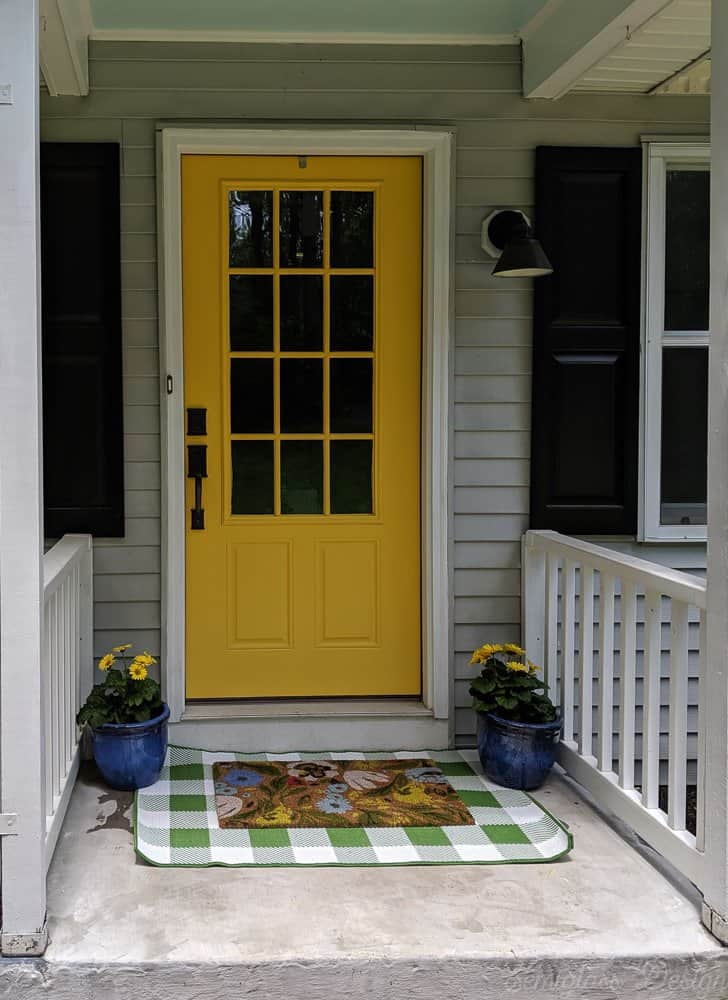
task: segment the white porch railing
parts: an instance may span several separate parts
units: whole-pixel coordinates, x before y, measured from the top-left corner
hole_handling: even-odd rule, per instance
[[[542,665],[554,699],[560,704],[563,722],[560,762],[567,772],[691,880],[703,889],[704,805],[704,716],[699,668],[704,647],[705,583],[699,578],[550,531],[528,531],[523,540],[523,640],[531,658]],[[686,830],[686,796],[689,760],[696,762],[697,825],[696,836]],[[661,762],[667,791],[667,810],[659,807]],[[698,664],[689,678],[689,650]],[[697,719],[693,727],[688,726],[689,705]],[[689,681],[699,689],[689,700]]]
[[[90,535],[66,535],[43,556],[44,598],[44,634],[42,668],[42,688],[44,696],[44,751],[46,838],[46,867],[50,863],[78,770],[80,753],[76,715],[93,682],[92,548]]]

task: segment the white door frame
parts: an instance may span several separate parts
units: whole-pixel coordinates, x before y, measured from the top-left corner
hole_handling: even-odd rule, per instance
[[[451,707],[449,548],[449,510],[450,356],[453,162],[451,132],[403,130],[272,130],[162,127],[158,133],[158,205],[161,375],[162,385],[162,646],[163,680],[173,722],[181,719],[185,706],[185,490],[181,219],[181,158],[183,154],[421,156],[423,160],[423,322],[422,505],[422,603],[423,703],[435,719],[449,719]]]

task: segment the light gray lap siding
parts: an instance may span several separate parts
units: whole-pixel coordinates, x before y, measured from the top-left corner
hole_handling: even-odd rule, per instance
[[[474,728],[467,702],[468,652],[486,638],[518,641],[520,634],[520,534],[527,525],[532,293],[527,282],[497,282],[479,248],[480,223],[493,206],[514,205],[533,211],[533,152],[536,144],[636,144],[643,133],[693,133],[707,131],[708,103],[700,98],[659,99],[579,94],[557,102],[526,102],[520,98],[520,55],[518,47],[224,45],[105,42],[91,44],[91,95],[84,99],[42,97],[42,139],[49,141],[119,141],[122,145],[122,250],[127,539],[95,542],[97,653],[125,639],[159,652],[160,547],[159,376],[156,270],[155,125],[158,120],[234,124],[423,125],[455,128],[457,148],[454,399],[454,658],[457,734],[459,742],[471,742]]]

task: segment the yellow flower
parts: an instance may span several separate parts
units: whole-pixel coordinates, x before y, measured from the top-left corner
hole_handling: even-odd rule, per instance
[[[113,653],[108,653],[102,657],[100,661],[98,666],[101,671],[107,671],[111,667],[115,660]]]
[[[133,681],[142,681],[146,678],[148,674],[146,666],[135,659],[131,664],[129,668],[129,675]]]
[[[506,663],[506,667],[511,671],[516,672],[528,672],[529,669],[527,664],[520,661],[510,661]]]
[[[471,659],[471,664],[480,663],[484,663],[490,658],[496,654],[504,651],[504,647],[502,645],[494,644],[484,644],[484,645],[475,650]]]
[[[522,656],[525,654],[525,650],[516,644],[512,643],[506,643],[503,647],[504,651],[518,656]]]
[[[129,643],[125,644],[112,648],[112,652],[116,654],[120,654],[124,652],[128,649],[133,645]]]
[[[529,669],[529,672],[533,674],[538,672],[539,668],[537,664],[530,660],[527,660],[528,665]]]
[[[157,661],[149,652],[145,651],[143,653],[139,654],[135,657],[135,662],[148,666],[155,664]]]

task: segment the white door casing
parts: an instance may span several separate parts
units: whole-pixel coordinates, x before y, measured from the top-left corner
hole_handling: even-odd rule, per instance
[[[421,156],[423,161],[423,359],[422,390],[422,625],[423,707],[436,719],[452,721],[450,614],[451,597],[449,548],[451,505],[449,438],[451,425],[450,331],[452,308],[451,286],[453,235],[451,230],[453,182],[452,132],[421,130],[275,130],[159,127],[157,143],[161,377],[162,457],[162,660],[164,689],[174,723],[181,719],[185,710],[185,487],[181,250],[181,158],[183,154]]]

